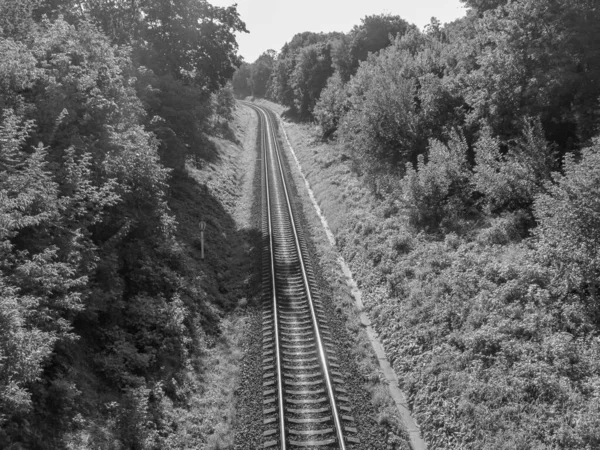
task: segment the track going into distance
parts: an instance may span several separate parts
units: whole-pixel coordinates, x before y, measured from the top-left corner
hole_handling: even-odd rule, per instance
[[[331,333],[324,318],[324,312],[300,223],[295,214],[277,137],[274,113],[266,108],[243,102],[257,113],[259,120],[259,135],[262,182],[263,302],[263,447],[283,450],[299,448],[306,449],[330,448],[343,450],[355,447],[359,442],[344,383],[344,377],[337,362]]]

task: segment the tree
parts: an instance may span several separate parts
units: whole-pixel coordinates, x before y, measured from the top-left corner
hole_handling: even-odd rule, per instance
[[[475,146],[475,162],[473,182],[476,190],[484,195],[486,208],[491,211],[510,209],[529,208],[537,194],[541,193],[544,182],[549,179],[551,171],[554,165],[554,153],[553,148],[545,139],[540,119],[527,119],[522,122],[522,137],[515,142],[509,143],[507,152],[502,153],[501,148],[501,142],[491,134],[491,130],[487,127],[482,130],[482,134]]]
[[[394,41],[396,37],[404,35],[411,27],[406,21],[399,16],[395,16],[387,14],[366,16],[361,21],[360,25],[354,27],[350,33],[351,41],[349,51],[352,59],[353,73],[355,72],[360,61],[365,61],[370,53],[375,53],[388,46]]]
[[[133,45],[140,64],[152,69],[158,76],[169,75],[175,78],[196,84],[209,92],[214,92],[226,84],[241,63],[241,59],[236,52],[238,47],[235,37],[235,32],[247,32],[245,25],[239,16],[236,6],[224,7],[213,6],[207,0],[183,0],[175,2],[168,0],[113,1],[101,0],[87,0],[74,2],[83,10],[87,12],[99,22],[105,32],[119,44]]]
[[[236,97],[242,99],[252,94],[252,91],[250,85],[250,80],[252,73],[252,65],[248,63],[242,63],[238,68],[234,74],[232,78],[232,85],[233,91]]]
[[[484,118],[502,138],[510,138],[519,133],[519,124],[515,117],[540,116],[552,140],[564,146],[570,140],[586,141],[594,134],[600,91],[595,81],[600,73],[597,44],[600,40],[600,12],[593,2],[586,0],[573,1],[561,0],[549,3],[543,0],[524,0],[510,2],[486,13],[483,18],[477,21],[480,49],[477,58],[478,66],[466,80],[465,98],[471,109],[468,119],[473,124]]]
[[[9,37],[24,37],[34,24],[34,12],[40,7],[42,0],[23,0],[19,1],[11,0],[0,0],[0,36]]]
[[[451,122],[461,99],[456,99],[440,78],[443,74],[440,58],[442,46],[437,43],[414,38],[417,33],[412,31],[394,41],[393,45],[370,57],[367,61],[361,64],[356,74],[347,85],[349,109],[341,121],[340,138],[354,150],[356,156],[375,171],[383,170],[393,172],[403,168],[407,162],[416,162],[416,156],[427,149],[427,136],[440,139],[446,126],[458,125]]]
[[[64,214],[76,200],[60,199],[59,186],[53,180],[46,161],[46,149],[41,145],[25,152],[25,143],[33,128],[33,121],[24,121],[11,110],[5,110],[0,125],[0,225],[0,318],[0,427],[12,419],[26,414],[32,408],[31,393],[26,387],[38,381],[57,341],[72,338],[71,319],[82,309],[81,290],[87,280],[82,275],[77,262],[73,257],[82,238],[72,227],[65,233],[68,221]],[[5,445],[4,433],[0,429],[0,444]]]
[[[450,222],[465,213],[466,209],[471,197],[470,186],[471,173],[468,166],[467,157],[468,147],[464,138],[454,131],[447,145],[437,140],[430,140],[426,163],[423,155],[419,155],[416,167],[407,164],[406,173],[401,182],[402,194],[402,202],[408,210],[411,222],[416,225],[438,226],[442,221]]]
[[[322,139],[328,139],[337,131],[341,117],[346,113],[349,108],[348,93],[345,85],[340,74],[336,72],[328,79],[326,87],[322,91],[319,99],[314,109],[314,115],[321,128]]]
[[[482,14],[486,11],[494,9],[500,6],[504,5],[510,1],[508,0],[461,0],[466,6],[475,10],[480,14]]]
[[[305,119],[311,118],[314,107],[322,89],[326,86],[327,78],[333,73],[331,51],[331,43],[341,38],[342,33],[318,33],[306,32],[295,35],[290,42],[285,44],[282,48],[273,67],[271,78],[268,84],[268,91],[271,98],[290,108],[291,112]]]
[[[589,299],[596,314],[600,314],[600,307],[598,287],[600,272],[600,139],[595,139],[592,146],[583,150],[579,161],[572,155],[565,156],[563,165],[565,174],[553,173],[553,182],[547,182],[546,186],[547,192],[540,193],[535,200],[534,211],[538,224],[535,233],[539,240],[538,251],[546,262],[556,268],[557,276],[565,285],[564,293],[568,294],[571,289],[576,289],[584,299]]]
[[[314,44],[301,49],[296,58],[296,62],[293,74],[290,82],[294,92],[294,102],[295,108],[301,118],[310,118],[314,108],[321,93],[333,71],[329,44]]]
[[[134,86],[134,70],[128,49],[115,46],[92,24],[83,20],[75,26],[60,18],[32,24],[25,39],[19,36],[0,39],[0,82],[2,121],[0,125],[0,294],[3,298],[0,309],[0,446],[8,448],[17,441],[28,448],[56,448],[77,409],[69,405],[78,394],[73,377],[69,373],[72,353],[89,351],[81,341],[82,336],[105,333],[104,324],[113,327],[129,294],[136,295],[129,281],[129,291],[124,291],[125,279],[134,279],[138,269],[123,262],[129,258],[143,259],[144,249],[164,246],[172,234],[174,224],[166,204],[166,184],[169,171],[160,164],[157,151],[159,143],[153,134],[143,128],[144,109]],[[96,341],[98,348],[114,345],[108,333]],[[94,362],[88,359],[83,363],[92,368]]]
[[[289,57],[283,58],[279,57],[275,63],[272,72],[271,78],[269,82],[268,90],[274,99],[285,106],[290,107],[292,110],[296,107],[294,102],[295,96],[294,89],[292,83],[292,75],[296,65],[296,61],[294,57]]]
[[[266,97],[269,82],[275,61],[276,53],[274,50],[267,50],[266,52],[262,53],[252,65],[249,83],[252,95],[256,97]]]

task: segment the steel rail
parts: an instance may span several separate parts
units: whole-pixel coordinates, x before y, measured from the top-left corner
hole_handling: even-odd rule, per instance
[[[279,432],[280,448],[285,450],[289,447],[287,434],[292,431],[286,429],[284,386],[280,338],[281,330],[277,294],[275,244],[271,196],[284,194],[279,202],[274,204],[277,211],[281,208],[287,211],[289,223],[288,231],[292,231],[290,236],[292,245],[298,258],[299,273],[302,279],[301,283],[310,312],[310,322],[312,326],[316,348],[316,353],[322,369],[321,378],[325,385],[334,427],[334,433],[340,450],[346,450],[346,443],[332,379],[330,374],[328,358],[324,345],[308,273],[297,226],[293,211],[282,161],[281,152],[273,120],[273,113],[267,108],[263,108],[243,101],[242,103],[254,110],[260,118],[261,131],[260,142],[262,146],[262,171],[264,178],[266,211],[269,240],[270,275],[272,300],[275,356],[278,394],[279,420]],[[269,180],[272,175],[273,179]]]
[[[280,446],[281,450],[287,450],[287,442],[285,422],[285,409],[283,398],[283,383],[279,329],[279,323],[277,303],[276,280],[274,248],[272,222],[270,200],[270,193],[268,171],[267,144],[270,150],[271,147],[268,131],[268,120],[265,113],[262,110],[261,121],[266,125],[262,127],[262,137],[261,138],[263,150],[263,171],[265,180],[267,215],[270,254],[273,309],[274,335],[274,341],[276,364],[278,395],[280,438]]]
[[[332,381],[329,373],[327,357],[325,351],[311,292],[310,284],[306,272],[304,258],[300,244],[294,216],[288,191],[280,155],[280,149],[275,131],[270,122],[272,119],[269,112],[263,111],[263,115],[268,116],[267,123],[267,127],[270,132],[271,138],[269,145],[273,142],[285,196],[296,247],[300,261],[300,265],[305,288],[311,313],[318,351],[320,361],[323,368],[323,376],[325,381],[332,410],[337,437],[339,442],[340,450],[346,450],[345,442],[343,434],[343,428],[339,414],[335,398],[335,394]]]

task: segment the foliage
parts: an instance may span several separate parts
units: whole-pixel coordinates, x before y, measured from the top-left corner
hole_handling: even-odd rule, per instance
[[[212,93],[225,84],[241,61],[236,53],[237,45],[235,38],[235,32],[246,32],[245,26],[239,17],[235,6],[225,7],[214,6],[205,0],[183,0],[174,3],[166,0],[144,0],[137,2],[116,2],[109,4],[103,1],[90,0],[81,3],[91,16],[97,20],[108,36],[114,36],[119,44],[134,44],[141,64],[151,69],[159,76],[168,74],[177,79],[191,81]]]
[[[268,50],[260,55],[254,63],[250,64],[245,63],[240,66],[233,76],[232,82],[235,95],[239,98],[243,98],[249,95],[256,97],[267,97],[268,93],[269,83],[277,57],[277,53],[273,50]]]
[[[465,138],[453,132],[448,145],[434,139],[430,142],[426,163],[423,156],[419,155],[417,167],[414,168],[408,163],[406,173],[400,184],[402,192],[402,202],[409,211],[408,215],[412,223],[419,225],[426,224],[436,226],[443,220],[448,222],[464,214],[470,200],[469,186],[471,175],[467,161],[467,153],[468,149]]]
[[[339,121],[349,107],[348,96],[342,78],[338,73],[334,73],[328,80],[325,88],[324,88],[314,109],[314,115],[321,128],[321,134],[323,139],[328,139],[336,132],[339,126]]]
[[[293,75],[297,69],[299,49],[314,46],[319,38],[328,43],[335,74],[309,117],[318,118],[325,137],[335,135],[353,151],[358,166],[368,173],[391,172],[401,173],[406,161],[416,162],[417,155],[426,153],[428,139],[443,139],[449,129],[462,128],[469,147],[469,161],[474,164],[472,144],[489,132],[503,143],[537,138],[523,134],[534,133],[547,139],[550,147],[564,153],[584,144],[596,133],[599,92],[597,82],[597,44],[600,34],[597,8],[587,0],[571,2],[560,0],[549,5],[541,0],[466,2],[473,12],[462,19],[443,27],[434,17],[423,33],[394,16],[368,16],[348,34],[328,38],[308,33],[298,35],[289,46],[284,46],[271,78],[273,98],[287,106],[298,109],[304,89],[295,87]],[[553,161],[511,164],[515,178],[520,176],[517,172],[542,170],[539,178],[524,182],[529,187],[522,187],[512,200],[506,198],[491,208],[530,206],[539,184],[553,167]],[[549,157],[547,146],[533,141],[522,145],[532,146],[530,156],[539,151],[541,160]],[[504,155],[492,156],[492,146],[489,160],[496,159],[501,166],[505,161]],[[540,118],[535,124],[523,125],[531,118]],[[521,151],[511,149],[511,161]],[[388,29],[395,38],[391,40],[383,30]],[[479,170],[481,182],[485,170],[483,166]],[[320,69],[313,64],[315,76]],[[504,152],[503,144],[496,151]]]
[[[296,60],[292,57],[283,58],[279,57],[274,65],[269,83],[268,92],[273,99],[286,106],[292,108],[294,105],[294,100],[295,96],[292,81],[292,75],[295,68]]]
[[[297,55],[294,69],[291,79],[294,92],[294,108],[300,118],[306,118],[310,117],[317,101],[329,77],[333,72],[331,62],[330,47],[326,44],[315,44],[302,48]]]
[[[331,41],[331,49],[332,63],[336,76],[339,77],[343,84],[347,83],[357,70],[359,61],[354,61],[351,52],[351,37],[349,33]]]
[[[347,34],[337,32],[327,33],[318,33],[306,32],[297,34],[282,48],[272,66],[269,84],[266,94],[272,99],[290,108],[290,113],[302,120],[314,119],[316,104],[327,84],[327,80],[335,72],[344,85],[356,71],[360,62],[366,60],[369,54],[375,53],[391,44],[396,36],[401,36],[411,28],[406,21],[397,16],[379,15],[367,16]],[[260,58],[253,65],[254,70],[261,72],[264,70]],[[257,90],[254,95],[260,95],[262,90]],[[338,121],[337,116],[334,121]]]
[[[415,99],[417,92],[416,80],[403,76],[403,72],[410,70],[406,64],[410,59],[410,55],[405,52],[398,53],[391,50],[382,52],[379,58],[372,58],[360,67],[356,75],[351,81],[348,88],[350,108],[342,120],[342,126],[340,130],[340,137],[353,151],[357,158],[369,167],[378,168],[381,163],[394,167],[412,160],[417,154],[418,126],[417,105]]]
[[[174,173],[162,163],[181,169],[187,153],[210,157],[206,134],[218,122],[229,121],[234,104],[231,90],[224,87],[238,61],[234,33],[245,29],[234,7],[218,8],[203,2],[179,2],[174,7],[167,1],[118,2],[33,0],[24,2],[0,1],[0,382],[0,448],[170,448],[169,439],[175,432],[166,418],[191,394],[181,387],[194,369],[191,362],[202,349],[191,347],[191,337],[203,327],[205,292],[199,282],[183,272],[181,244],[176,238],[177,224],[169,205]]]
[[[24,0],[20,1],[8,0],[0,0],[0,33],[3,37],[14,36],[24,37],[33,24],[33,14],[36,9],[40,7],[41,0]]]
[[[397,39],[393,44],[362,64],[356,74],[342,89],[348,92],[347,107],[336,111],[339,115],[333,118],[328,118],[329,122],[342,124],[338,133],[340,140],[349,145],[360,164],[369,170],[395,172],[409,161],[416,162],[416,156],[427,149],[427,138],[443,139],[446,129],[461,126],[461,100],[452,83],[445,78],[440,62],[446,50],[439,42],[426,39],[416,31],[410,31]],[[329,97],[334,94],[328,91]]]
[[[207,145],[204,135],[210,128],[210,118],[213,113],[211,97],[191,85],[183,84],[171,76],[159,77],[153,72],[144,68],[139,68],[136,84],[139,98],[143,101],[147,113],[146,120],[146,128],[154,133],[160,141],[159,152],[163,164],[178,171],[182,171],[188,155],[202,155],[204,149]]]
[[[252,74],[252,65],[248,63],[242,63],[238,68],[234,74],[232,78],[232,83],[233,91],[236,97],[242,99],[252,94],[252,91],[250,85],[250,81]]]
[[[299,118],[304,120],[312,118],[313,110],[320,95],[333,71],[331,51],[332,40],[338,38],[340,33],[321,34],[311,33],[302,33],[294,36],[290,43],[286,43],[279,54],[273,68],[268,88],[268,93],[271,98],[290,108],[290,112]]]
[[[233,115],[232,113],[235,108],[235,101],[232,86],[229,84],[223,88],[213,95],[213,105],[214,115],[219,118],[227,122],[233,120]]]
[[[596,308],[590,308],[588,301],[563,283],[558,262],[554,268],[538,256],[538,249],[549,248],[556,240],[540,246],[534,241],[514,243],[510,230],[518,217],[506,217],[503,224],[497,223],[492,239],[472,242],[451,232],[439,239],[416,234],[403,224],[403,215],[384,219],[382,208],[384,202],[370,202],[373,213],[366,214],[365,206],[358,204],[344,216],[339,242],[361,283],[366,307],[405,390],[425,438],[431,448],[500,449],[529,448],[594,448],[600,441],[597,416],[588,416],[598,410],[599,350]],[[510,233],[502,238],[499,234],[501,225]]]
[[[577,125],[576,135],[562,136],[552,132],[552,138],[563,145],[568,137],[584,142],[595,133],[594,127],[597,122],[597,110],[598,89],[591,80],[596,76],[597,45],[600,29],[597,19],[598,10],[585,0],[573,2],[560,0],[551,4],[542,0],[529,0],[508,3],[489,11],[476,24],[480,48],[477,57],[478,68],[474,70],[467,81],[464,97],[472,109],[468,120],[475,122],[483,118],[489,121],[495,132],[505,138],[518,132],[519,124],[513,118],[528,116],[541,116],[550,133],[560,123],[562,127]]]
[[[530,207],[536,194],[540,193],[544,182],[549,179],[550,171],[554,165],[554,158],[553,151],[544,138],[540,120],[525,120],[523,127],[523,135],[517,142],[510,144],[507,152],[502,155],[499,139],[492,137],[490,128],[483,128],[481,136],[475,146],[475,173],[473,180],[475,189],[484,195],[484,201],[487,209],[493,211],[524,208]]]
[[[31,393],[26,390],[27,384],[39,380],[45,360],[49,358],[56,340],[70,331],[68,324],[63,320],[57,323],[58,327],[47,326],[49,320],[61,318],[55,314],[57,308],[73,312],[79,308],[78,296],[75,292],[78,284],[74,277],[75,267],[58,262],[56,247],[34,254],[24,251],[17,253],[13,239],[21,233],[43,232],[45,228],[52,228],[59,217],[58,190],[47,172],[44,160],[46,153],[43,147],[37,147],[31,155],[22,149],[32,127],[32,122],[24,122],[10,110],[6,110],[0,128],[0,236],[0,290],[2,301],[0,305],[0,393],[0,425],[4,425],[11,415],[26,413],[31,407]],[[61,274],[71,281],[71,287],[60,289]],[[48,294],[56,291],[59,297],[55,303]]]
[[[252,95],[256,97],[267,97],[268,83],[272,72],[276,57],[276,52],[273,50],[268,50],[259,56],[259,57],[252,66],[252,71],[249,84],[250,84]]]
[[[507,0],[461,0],[461,2],[466,4],[466,6],[475,10],[480,13],[490,10],[492,10],[498,7],[507,3]]]
[[[374,54],[387,47],[393,43],[395,39],[416,28],[398,16],[386,14],[377,15],[365,16],[359,25],[354,26],[350,32],[332,41],[332,56],[334,69],[344,83],[348,82],[351,76],[355,74],[361,61],[367,60],[369,54]]]
[[[403,19],[399,16],[395,16],[387,14],[366,16],[361,19],[361,24],[354,27],[349,36],[350,39],[349,52],[351,60],[351,74],[355,73],[358,66],[359,62],[367,60],[369,54],[376,53],[392,44],[397,36],[402,36],[412,27]]]
[[[392,363],[428,447],[474,449],[594,449],[600,444],[598,409],[600,371],[598,329],[598,307],[593,282],[597,280],[598,232],[598,144],[566,162],[564,174],[554,176],[554,183],[546,182],[545,193],[538,193],[534,203],[539,233],[524,234],[524,224],[531,220],[527,211],[517,210],[489,216],[469,210],[462,227],[425,227],[431,223],[409,224],[405,209],[390,210],[390,205],[398,201],[397,191],[379,198],[370,193],[364,179],[349,170],[349,162],[326,165],[323,161],[339,161],[347,148],[321,143],[321,156],[314,156],[314,145],[296,143],[296,154],[310,169],[307,173],[323,212],[335,222],[336,242],[361,288],[364,305]],[[441,192],[446,184],[436,182],[450,175],[445,169],[456,167],[453,162],[461,159],[468,170],[467,143],[456,136],[447,144],[431,141],[429,152],[440,154],[425,160],[420,170],[413,169],[416,181],[425,180],[431,192]],[[458,158],[449,158],[450,146],[462,143]],[[450,195],[468,192],[472,185],[463,179],[461,188]],[[594,267],[595,272],[584,272],[583,267]]]
[[[565,294],[575,289],[585,298],[589,297],[593,309],[599,314],[598,283],[600,268],[600,141],[596,139],[593,146],[583,150],[580,161],[576,161],[572,155],[566,155],[564,163],[564,174],[553,173],[553,183],[547,183],[547,193],[542,193],[536,198],[534,210],[539,224],[535,231],[540,241],[540,251],[545,261],[557,269],[557,275],[565,285]]]
[[[436,448],[456,447],[471,448],[592,448],[599,442],[595,419],[579,421],[590,412],[596,410],[597,383],[600,368],[597,363],[598,341],[586,332],[594,325],[575,298],[562,299],[551,283],[554,274],[535,262],[526,246],[511,246],[494,250],[466,244],[449,235],[444,243],[420,244],[415,252],[395,268],[409,278],[395,287],[406,298],[399,304],[392,298],[371,309],[378,325],[386,327],[382,337],[398,371],[405,374],[403,382],[428,441]],[[395,323],[388,319],[393,315]]]
[[[246,32],[245,25],[241,20],[235,6],[225,7],[214,6],[204,0],[187,0],[174,3],[167,0],[154,0],[109,2],[93,0],[82,2],[72,0],[58,3],[53,14],[62,13],[76,23],[86,22],[81,16],[85,10],[85,17],[90,17],[122,52],[126,45],[130,47],[138,81],[135,85],[138,95],[144,101],[148,122],[144,125],[157,134],[162,142],[160,154],[164,164],[177,170],[182,170],[187,154],[202,154],[199,148],[208,146],[202,134],[210,129],[211,96],[225,86],[242,61],[237,54],[236,32]]]

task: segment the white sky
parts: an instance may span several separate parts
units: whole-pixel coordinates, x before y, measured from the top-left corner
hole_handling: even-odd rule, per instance
[[[208,0],[212,5],[227,6],[237,2],[240,15],[250,33],[243,33],[237,36],[239,52],[247,62],[254,62],[259,55],[266,50],[273,49],[277,51],[297,33],[306,31],[321,32],[339,31],[348,33],[354,25],[360,24],[360,19],[367,15],[387,13],[399,15],[410,23],[416,24],[420,29],[430,22],[431,17],[435,16],[443,23],[450,22],[465,15],[466,11],[458,0],[314,0]]]

